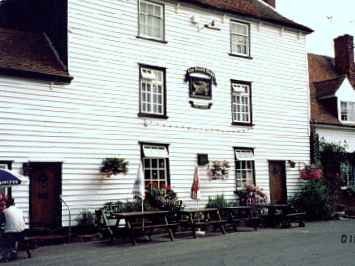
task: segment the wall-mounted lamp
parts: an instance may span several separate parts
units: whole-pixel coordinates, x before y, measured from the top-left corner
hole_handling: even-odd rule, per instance
[[[217,27],[217,23],[215,19],[213,19],[209,22],[211,23],[205,24],[205,26],[206,28],[214,30],[219,30],[221,29]]]
[[[295,168],[296,164],[296,162],[291,160],[288,160],[287,162],[289,167],[291,168]]]

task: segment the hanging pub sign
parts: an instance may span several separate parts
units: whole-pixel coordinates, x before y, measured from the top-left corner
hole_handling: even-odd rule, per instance
[[[190,67],[186,72],[185,78],[185,82],[189,82],[189,90],[190,98],[196,98],[210,100],[212,99],[212,85],[216,86],[217,84],[215,75],[211,70],[201,67]]]

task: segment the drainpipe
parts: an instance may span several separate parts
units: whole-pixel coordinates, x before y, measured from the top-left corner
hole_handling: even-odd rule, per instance
[[[71,241],[71,214],[70,209],[67,203],[63,200],[62,195],[60,195],[60,199],[61,201],[67,209],[68,210],[69,222],[68,237],[68,243],[72,242]]]

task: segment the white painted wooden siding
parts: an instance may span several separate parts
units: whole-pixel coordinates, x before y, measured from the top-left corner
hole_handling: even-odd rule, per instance
[[[348,152],[354,152],[355,150],[355,129],[353,128],[339,128],[324,127],[320,128],[317,128],[315,132],[319,134],[320,140],[323,140],[327,142],[338,144],[345,145],[346,148]]]
[[[75,80],[69,85],[61,86],[2,77],[0,81],[0,131],[1,139],[0,159],[15,160],[14,169],[19,171],[23,162],[32,161],[64,161],[62,191],[64,200],[69,204],[74,217],[84,208],[95,209],[108,201],[132,199],[131,193],[140,158],[139,141],[169,144],[171,181],[173,188],[187,205],[195,204],[189,199],[197,153],[208,153],[210,160],[228,160],[232,167],[229,178],[222,181],[209,181],[203,169],[201,169],[201,205],[205,204],[209,196],[224,193],[227,199],[234,199],[235,182],[233,146],[255,148],[256,168],[256,183],[269,192],[268,160],[292,160],[298,162],[308,162],[309,156],[308,77],[304,35],[288,30],[281,32],[279,26],[263,24],[259,27],[255,21],[243,20],[251,23],[251,60],[230,56],[229,19],[238,17],[220,13],[181,3],[177,13],[174,1],[166,3],[166,44],[137,39],[137,0],[101,0],[98,6],[97,0],[69,0],[69,69]],[[167,110],[168,120],[138,118],[138,62],[167,68]],[[215,72],[218,86],[213,88],[213,105],[211,110],[199,110],[190,108],[188,86],[184,81],[185,70],[194,66],[205,67]],[[251,81],[253,92],[253,119],[255,126],[251,128],[231,126],[231,110],[230,79]],[[116,155],[124,156],[129,162],[129,173],[108,179],[100,179],[99,168],[103,158]],[[190,22],[190,16],[199,14],[202,23],[208,23],[213,17],[221,31],[205,29],[199,31]],[[19,205],[28,213],[28,187],[24,185],[15,188],[14,193]],[[298,168],[287,170],[287,181],[289,196],[298,188]],[[63,205],[63,226],[68,224],[67,212]]]

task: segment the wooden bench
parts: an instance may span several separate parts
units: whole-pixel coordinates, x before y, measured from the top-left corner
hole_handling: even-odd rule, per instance
[[[112,242],[116,236],[116,225],[117,219],[113,217],[103,209],[99,210],[95,210],[96,219],[96,223],[98,232],[105,238],[107,238],[108,237]]]
[[[19,250],[23,250],[26,251],[28,259],[32,257],[31,250],[32,249],[36,248],[39,244],[42,244],[47,241],[60,241],[64,243],[66,239],[66,236],[60,235],[45,235],[41,236],[26,236],[21,240],[19,242]]]
[[[187,227],[191,228],[192,232],[194,238],[196,238],[196,229],[201,228],[207,228],[212,225],[215,229],[219,228],[222,234],[225,234],[225,230],[224,225],[227,221],[221,218],[220,214],[218,209],[212,208],[207,208],[205,209],[187,209],[179,211],[179,219],[181,227]]]
[[[285,215],[282,220],[282,227],[287,228],[291,227],[291,224],[294,223],[298,223],[299,225],[299,227],[305,227],[305,223],[304,222],[306,213],[304,212],[291,212],[293,213],[289,213],[285,214]]]
[[[220,211],[222,215],[223,218],[227,220],[227,224],[230,224],[237,233],[237,227],[242,223],[247,226],[254,228],[254,230],[257,230],[259,226],[261,221],[260,217],[259,217],[255,215],[255,211],[253,211],[252,207],[248,206],[239,206],[235,207],[230,207],[222,208]]]
[[[173,229],[178,225],[175,223],[169,223],[167,217],[169,213],[168,211],[149,211],[145,212],[138,212],[116,213],[112,214],[117,220],[116,227],[120,227],[119,226],[120,219],[125,221],[125,226],[120,228],[128,233],[130,238],[133,245],[136,245],[136,233],[138,232],[144,235],[148,235],[148,236],[151,241],[151,236],[156,229],[162,229],[166,230],[171,241],[175,240],[174,239]]]

